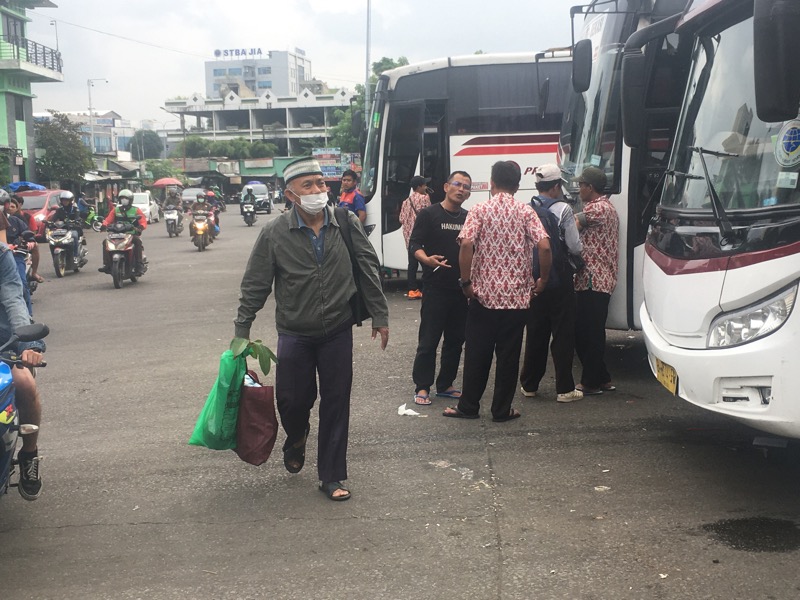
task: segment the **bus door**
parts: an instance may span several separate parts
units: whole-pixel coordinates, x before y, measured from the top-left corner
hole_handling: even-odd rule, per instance
[[[430,178],[429,188],[434,191],[429,195],[432,203],[441,202],[445,196],[443,185],[446,181],[450,171],[448,158],[449,154],[447,131],[446,106],[445,101],[426,101],[425,108],[423,130],[423,157],[421,175]]]
[[[411,178],[417,174],[422,152],[422,129],[424,104],[419,102],[404,104],[391,104],[385,145],[384,186],[382,193],[381,213],[383,235],[390,234],[400,228],[399,215],[401,204],[409,195]]]

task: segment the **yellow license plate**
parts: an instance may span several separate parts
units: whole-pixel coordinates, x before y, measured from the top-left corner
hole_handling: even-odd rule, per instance
[[[656,357],[656,376],[658,381],[668,390],[674,395],[676,394],[678,378],[676,370],[668,364],[663,362]]]

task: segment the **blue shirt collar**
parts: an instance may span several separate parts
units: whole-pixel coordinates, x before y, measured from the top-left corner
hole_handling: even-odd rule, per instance
[[[300,217],[297,213],[299,209],[294,210],[296,221],[297,219],[297,224],[300,229],[305,228],[310,229]],[[327,205],[324,209],[323,207],[324,216],[323,227],[330,225],[330,220],[329,213]]]

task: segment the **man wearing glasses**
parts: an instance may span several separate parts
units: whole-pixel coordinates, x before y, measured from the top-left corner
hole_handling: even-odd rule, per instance
[[[458,283],[460,277],[458,236],[464,225],[468,212],[460,207],[471,194],[471,177],[465,171],[454,171],[444,185],[445,199],[441,202],[419,210],[409,241],[409,251],[422,265],[425,294],[422,298],[418,344],[412,375],[415,385],[415,403],[419,405],[429,405],[436,367],[436,353],[440,340],[444,337],[441,354],[441,365],[436,382],[436,396],[459,399],[462,393],[453,386],[459,366],[464,341],[467,312],[467,301]]]

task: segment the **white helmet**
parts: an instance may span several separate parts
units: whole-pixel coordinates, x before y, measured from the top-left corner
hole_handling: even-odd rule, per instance
[[[131,206],[133,198],[133,194],[129,189],[124,189],[119,192],[118,197],[121,205],[125,208],[127,208]]]

